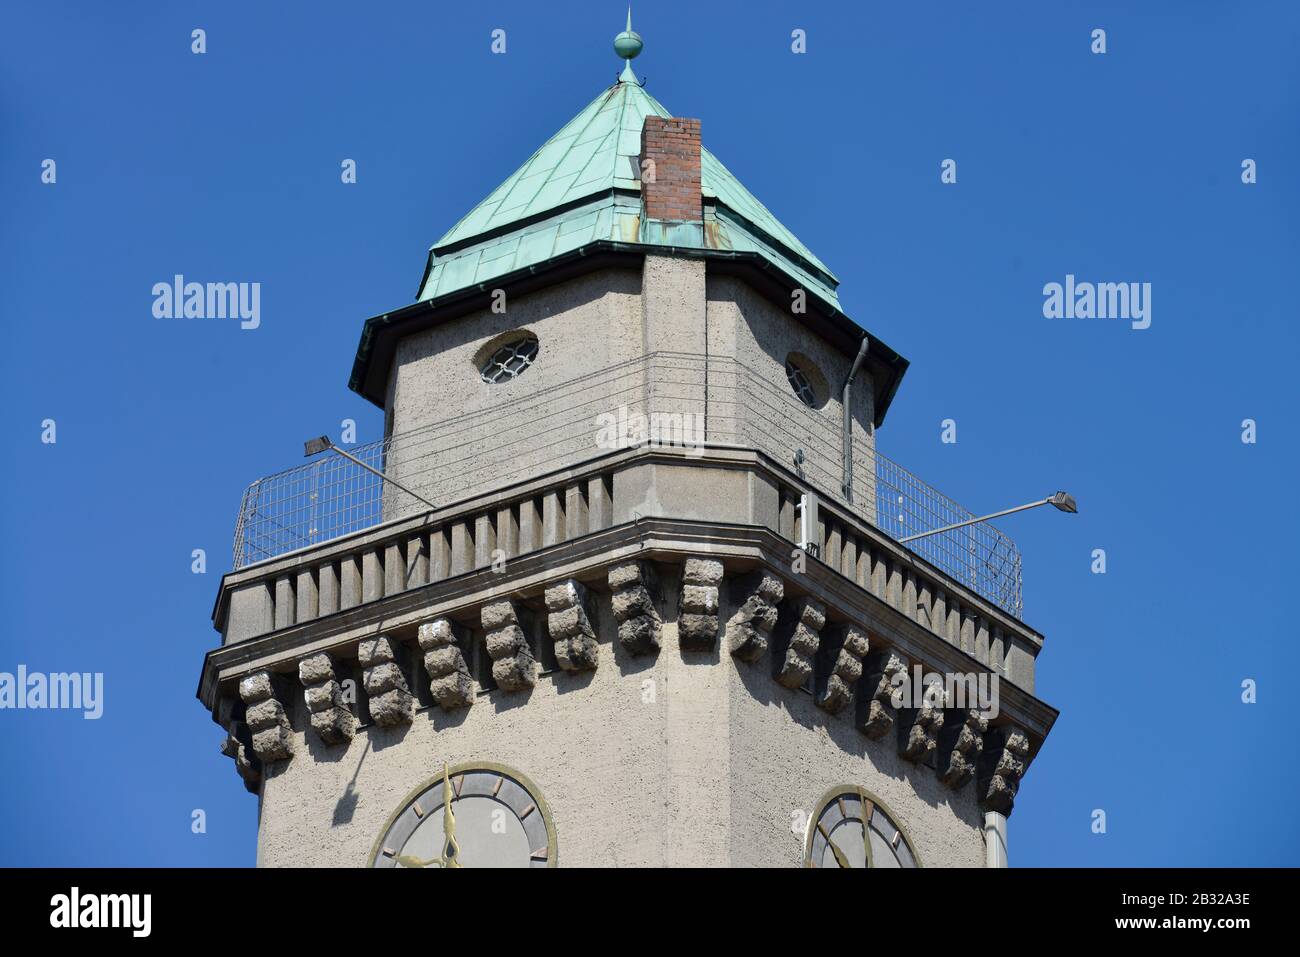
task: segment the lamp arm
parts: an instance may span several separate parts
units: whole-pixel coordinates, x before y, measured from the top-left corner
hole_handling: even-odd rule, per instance
[[[1017,512],[1052,503],[1052,497],[1033,502],[985,515],[902,538],[897,541],[902,544],[933,535],[980,523]]]
[[[337,453],[362,468],[428,506],[430,510],[437,510],[437,506],[390,477],[361,461],[338,447],[331,444],[327,449]]]

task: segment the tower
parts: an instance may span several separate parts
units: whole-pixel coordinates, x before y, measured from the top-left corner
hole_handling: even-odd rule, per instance
[[[415,302],[365,322],[349,386],[385,410],[385,439],[370,446],[331,451],[249,486],[237,521],[235,569],[222,579],[213,619],[223,641],[205,657],[198,696],[227,734],[223,749],[261,805],[257,860],[264,865],[438,866],[683,865],[937,866],[1005,862],[1005,826],[1020,780],[1057,714],[1032,694],[1042,636],[1021,622],[1019,554],[1004,536],[982,523],[904,546],[897,539],[971,515],[876,451],[875,438],[908,363],[842,312],[835,275],[702,145],[700,120],[672,116],[638,81],[631,62],[643,49],[630,17],[614,43],[625,70],[431,248]]]

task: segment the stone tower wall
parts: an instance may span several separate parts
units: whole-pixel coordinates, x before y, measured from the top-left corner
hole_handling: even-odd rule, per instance
[[[608,268],[507,302],[504,314],[487,309],[406,338],[399,344],[390,381],[387,414],[395,439],[388,453],[389,474],[440,506],[609,452],[601,443],[600,414],[700,415],[701,419],[681,437],[759,448],[791,467],[796,449],[804,450],[808,479],[825,495],[839,494],[842,471],[840,386],[853,360],[736,278],[708,275],[701,260],[650,256],[641,271]],[[855,484],[859,509],[872,518],[870,449],[874,448],[871,381],[862,370],[854,387]],[[478,362],[498,345],[525,333],[538,337],[538,358],[518,379],[491,385],[480,380]],[[786,378],[785,361],[794,352],[818,384],[817,408],[807,409],[795,397]],[[422,508],[412,498],[390,488],[385,490],[385,519],[401,517]]]
[[[881,798],[905,828],[923,865],[982,866],[984,854],[976,789],[949,790],[929,768],[911,765],[898,754],[893,734],[873,741],[853,727],[851,712],[828,716],[805,690],[784,688],[770,678],[768,658],[750,663],[731,656],[725,631],[711,648],[682,651],[678,624],[682,566],[660,566],[661,647],[655,655],[632,656],[621,643],[609,593],[596,600],[597,667],[591,671],[542,673],[529,693],[483,693],[467,708],[445,712],[435,706],[416,710],[409,724],[362,726],[345,744],[326,744],[317,736],[302,698],[289,694],[293,759],[269,766],[263,786],[259,849],[260,866],[363,866],[387,818],[410,791],[436,774],[444,762],[498,762],[521,772],[535,782],[554,816],[560,866],[800,866],[805,836],[797,827],[830,786],[859,783]],[[725,623],[739,608],[736,594],[726,585],[719,590],[719,619]]]

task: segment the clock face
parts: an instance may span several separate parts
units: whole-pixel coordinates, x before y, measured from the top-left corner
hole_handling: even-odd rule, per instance
[[[833,789],[820,802],[816,816],[810,824],[805,861],[808,867],[841,868],[910,868],[919,866],[912,847],[907,837],[873,795],[855,786],[841,786]]]
[[[556,838],[549,812],[536,787],[521,774],[503,766],[483,763],[452,766],[417,789],[397,809],[372,851],[369,865],[376,868],[553,867],[557,860]]]

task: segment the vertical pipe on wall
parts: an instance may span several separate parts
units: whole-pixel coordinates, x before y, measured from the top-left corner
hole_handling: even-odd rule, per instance
[[[1007,819],[1005,815],[994,811],[986,811],[984,819],[984,833],[986,848],[986,868],[1008,868],[1007,835]]]
[[[869,347],[869,336],[864,334],[850,371],[843,384],[841,397],[842,405],[842,464],[843,468],[842,491],[846,501],[852,504],[852,440],[851,385],[866,357]]]

